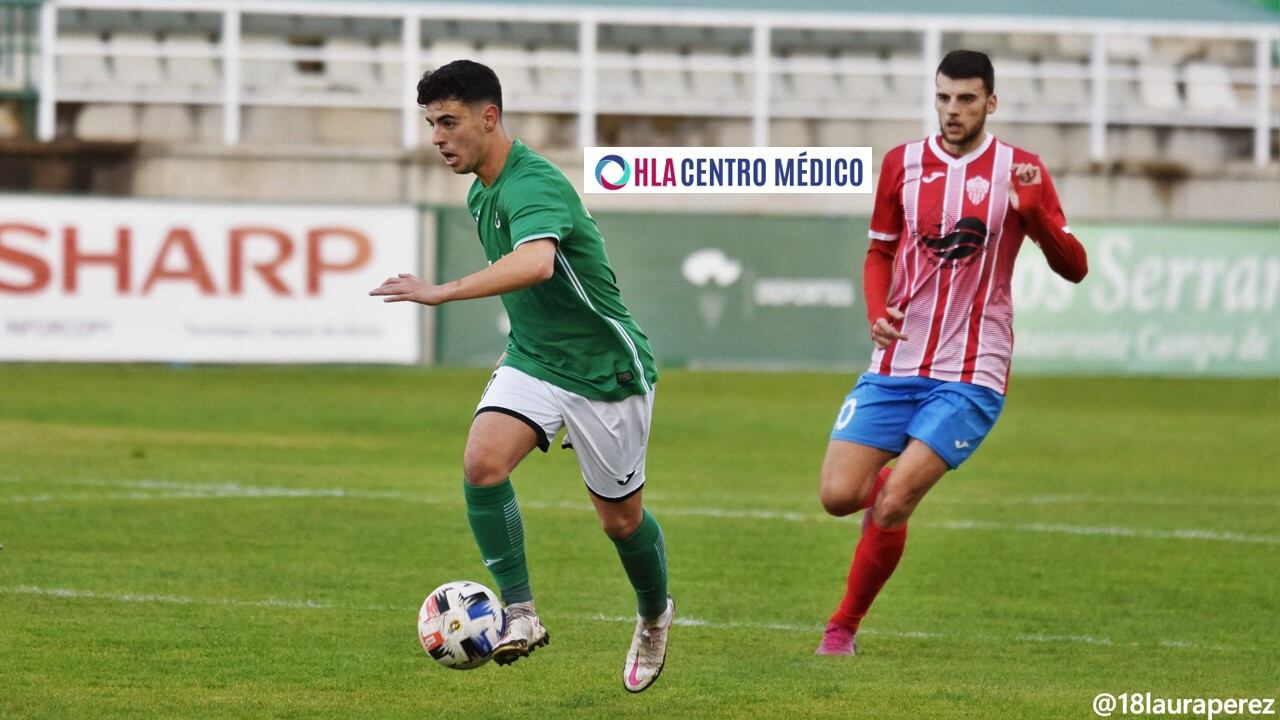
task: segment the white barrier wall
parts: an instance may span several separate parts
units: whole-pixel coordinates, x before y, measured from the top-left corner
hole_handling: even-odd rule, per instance
[[[413,207],[282,206],[0,196],[0,360],[242,362],[419,362],[421,354],[421,320],[416,304],[384,304],[366,294],[387,276],[399,272],[417,272],[421,266],[418,215]]]

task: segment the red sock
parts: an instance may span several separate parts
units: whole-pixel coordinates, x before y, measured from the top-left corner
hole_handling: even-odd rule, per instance
[[[891,472],[891,468],[885,467],[879,471],[874,482],[873,487],[860,509],[867,510],[873,506],[876,498],[887,480]]]
[[[903,553],[907,536],[907,525],[892,529],[881,528],[872,518],[868,523],[855,551],[847,583],[847,592],[829,622],[856,630],[878,593],[894,571]]]

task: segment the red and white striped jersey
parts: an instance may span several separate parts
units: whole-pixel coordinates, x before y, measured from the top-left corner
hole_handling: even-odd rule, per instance
[[[1060,203],[1048,174],[1037,156],[987,135],[979,147],[963,157],[955,157],[941,147],[938,135],[896,147],[884,157],[869,232],[870,239],[896,244],[888,303],[905,314],[900,331],[909,338],[874,351],[870,370],[882,375],[927,377],[975,384],[1005,393],[1013,348],[1012,269],[1027,230],[1022,217],[1010,205],[1012,167],[1023,162],[1039,166],[1043,183],[1040,206],[1047,221],[1069,233]]]

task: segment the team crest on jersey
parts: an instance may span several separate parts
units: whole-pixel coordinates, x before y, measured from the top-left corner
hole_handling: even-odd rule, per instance
[[[972,204],[980,204],[986,197],[990,187],[990,182],[985,178],[977,175],[966,182],[966,190],[968,198]]]

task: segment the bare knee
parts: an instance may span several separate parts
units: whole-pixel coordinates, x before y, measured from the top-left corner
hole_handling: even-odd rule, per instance
[[[598,515],[602,529],[610,539],[618,541],[624,540],[634,534],[643,521],[643,512],[629,513],[620,513],[606,513]]]
[[[919,499],[910,493],[899,490],[894,491],[887,488],[878,497],[873,510],[875,523],[885,529],[892,529],[906,524],[918,503]]]
[[[832,516],[841,517],[849,515],[855,512],[860,508],[855,495],[849,492],[847,488],[828,483],[824,481],[820,493],[820,500],[825,511]]]
[[[510,469],[500,462],[495,460],[491,455],[468,448],[464,454],[464,476],[468,484],[472,486],[490,486],[500,483],[507,478],[510,473]]]
[[[846,475],[841,475],[824,466],[822,473],[820,493],[820,500],[827,513],[833,516],[840,517],[851,515],[864,507],[868,496],[874,483],[874,474],[869,478],[853,479]]]

